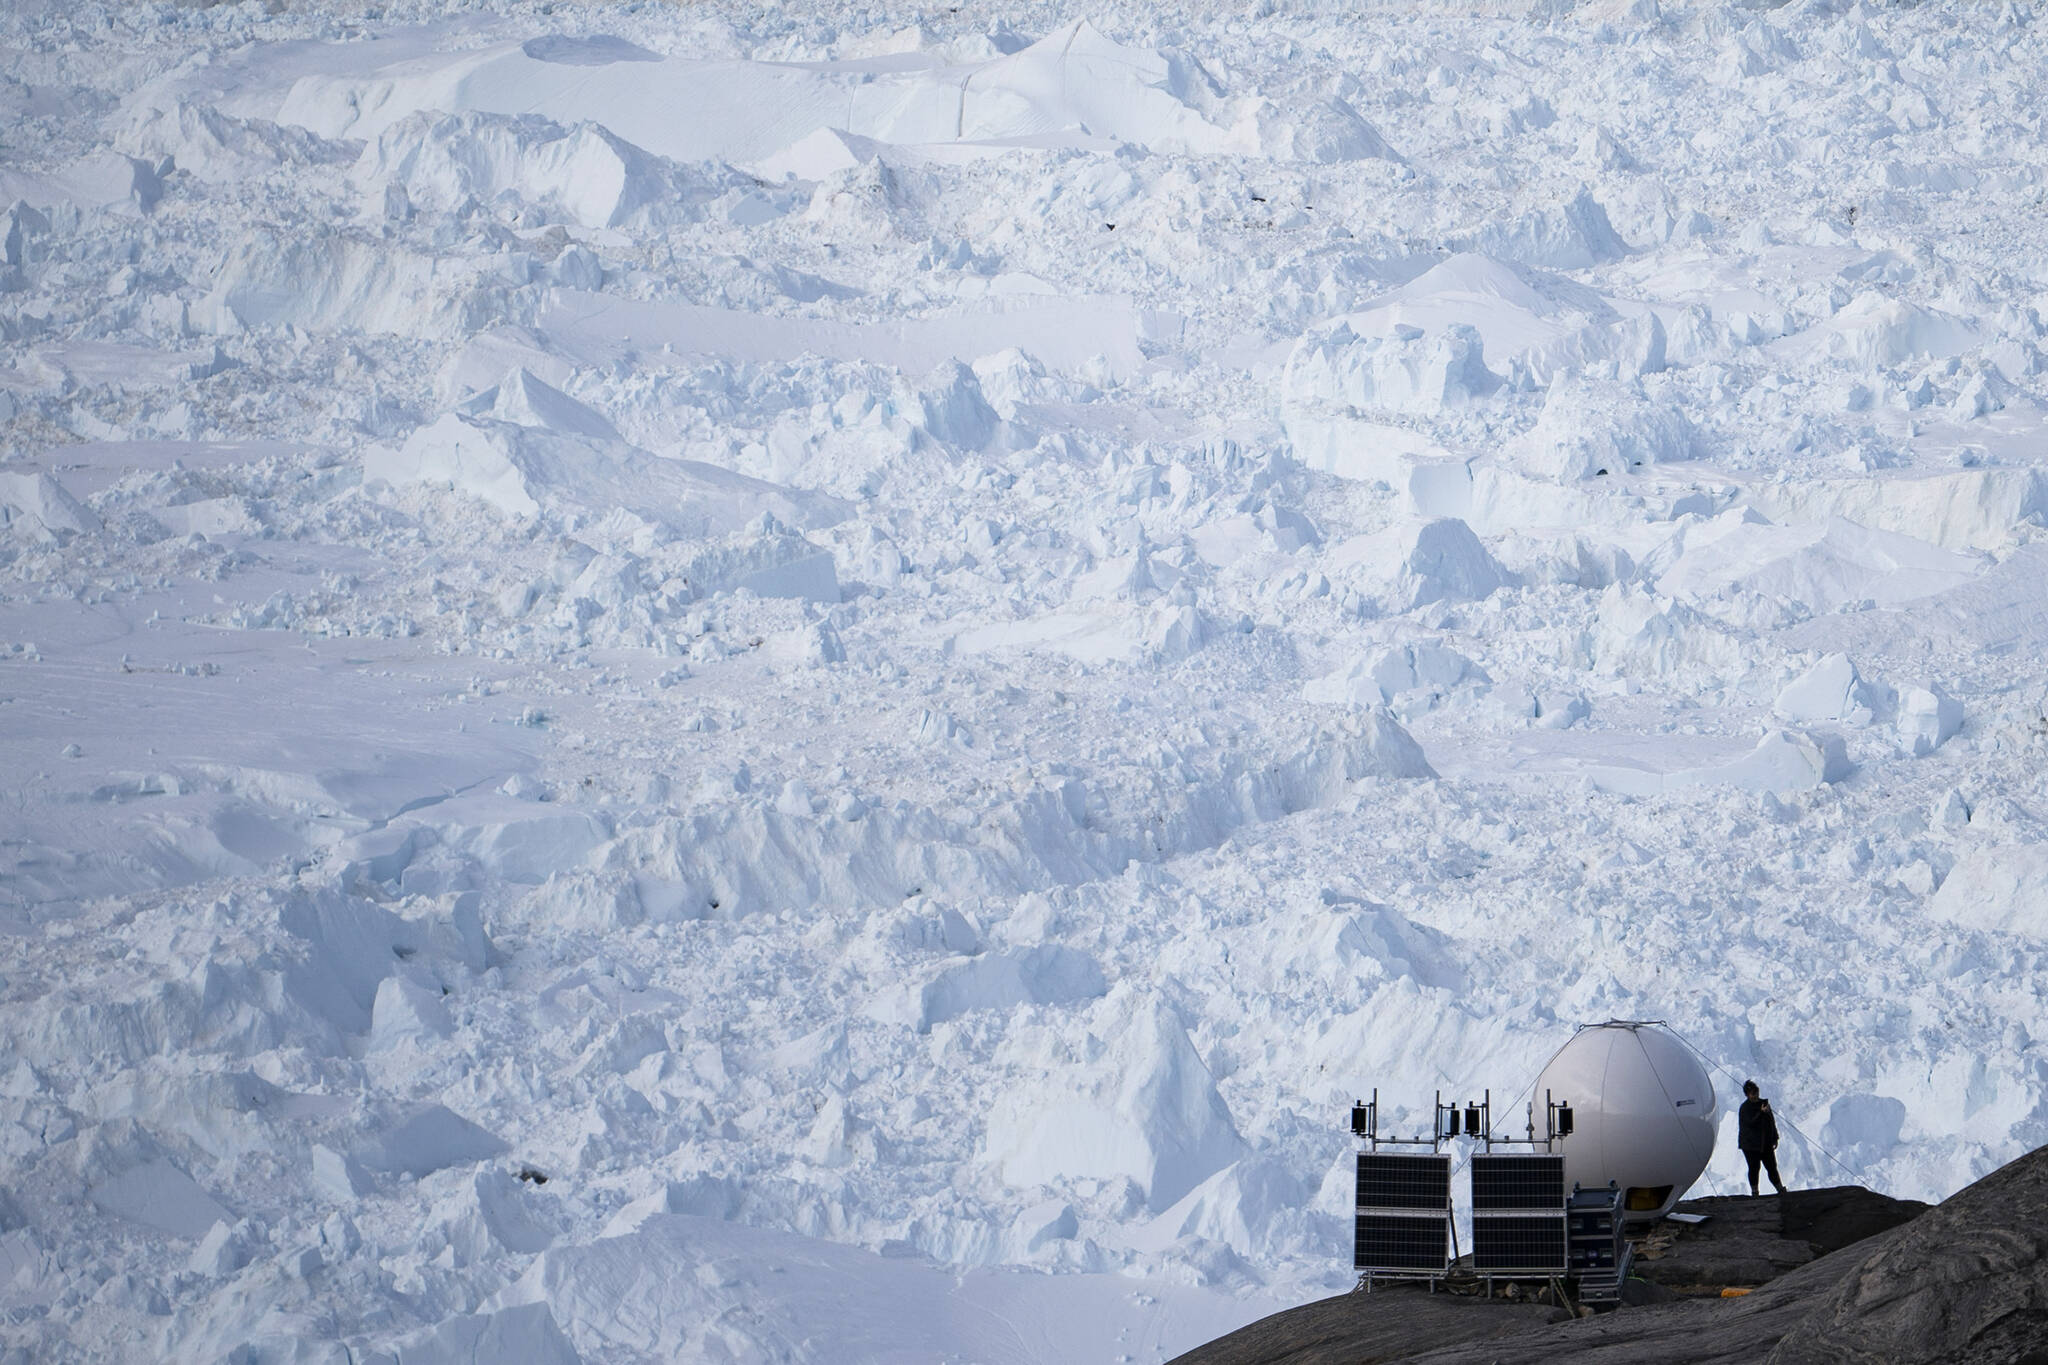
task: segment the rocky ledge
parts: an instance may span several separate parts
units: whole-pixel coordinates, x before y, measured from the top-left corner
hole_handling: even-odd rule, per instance
[[[1569,1306],[1400,1288],[1337,1296],[1268,1317],[1180,1357],[1173,1365],[1374,1365],[1378,1363],[1644,1365],[1895,1365],[1959,1361],[1980,1365],[2048,1365],[2048,1147],[2005,1166],[1933,1208],[1855,1187],[1798,1191],[1782,1196],[1701,1199],[1679,1207],[1709,1216],[1701,1225],[1661,1224],[1641,1245],[1626,1307],[1581,1318]]]

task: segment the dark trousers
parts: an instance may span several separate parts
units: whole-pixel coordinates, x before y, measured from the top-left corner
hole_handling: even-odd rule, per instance
[[[1759,1150],[1742,1149],[1747,1162],[1749,1183],[1753,1195],[1758,1193],[1758,1182],[1759,1168],[1768,1173],[1771,1183],[1780,1195],[1786,1191],[1778,1170],[1774,1151],[1769,1149]]]

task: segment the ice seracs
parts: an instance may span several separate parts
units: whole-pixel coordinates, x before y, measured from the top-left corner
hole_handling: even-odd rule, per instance
[[[1838,722],[1857,727],[1869,725],[1873,718],[1875,696],[1847,655],[1835,653],[1821,659],[1789,682],[1773,702],[1773,712],[1782,719],[1798,722]]]
[[[1604,386],[1559,382],[1550,388],[1538,420],[1513,454],[1518,464],[1539,477],[1567,483],[1602,477],[1619,477],[1647,467],[1690,460],[1695,446],[1692,424],[1673,407],[1649,400],[1638,386]]]
[[[1434,336],[1413,324],[1395,323],[1385,336],[1360,336],[1342,319],[1321,334],[1296,344],[1283,381],[1283,402],[1396,413],[1439,413],[1445,408],[1492,392],[1501,381],[1485,365],[1483,341],[1476,330],[1461,322],[1450,323]]]
[[[2048,513],[2035,147],[2048,26],[1944,4],[1758,12],[1653,5],[1293,7],[1255,23],[1226,7],[936,7],[912,24],[851,6],[159,5],[0,3],[0,819],[0,1358],[807,1359],[1147,1360],[1343,1284],[1350,1156],[1326,1119],[1362,1077],[1421,1096],[1536,1069],[1557,1018],[1665,1017],[1733,1069],[1778,1075],[1786,1114],[1900,1197],[1937,1199],[2031,1143],[2044,1100],[2037,962]]]
[[[46,474],[40,472],[24,473],[0,472],[0,518],[33,536],[52,537],[60,533],[81,533],[97,529],[100,523],[98,516]]]
[[[1448,516],[1395,524],[1383,531],[1360,536],[1334,547],[1326,560],[1341,579],[1354,576],[1363,592],[1384,597],[1395,611],[1406,611],[1438,602],[1472,601],[1486,598],[1511,580],[1506,572],[1464,521]]]
[[[1333,673],[1303,685],[1303,695],[1307,700],[1365,706],[1386,705],[1417,691],[1427,692],[1431,701],[1467,683],[1472,691],[1482,690],[1490,680],[1484,670],[1457,651],[1425,641],[1389,650],[1371,659],[1360,658]]]
[[[351,171],[376,216],[393,190],[403,193],[408,213],[453,211],[510,198],[558,221],[585,228],[614,228],[633,220],[651,224],[685,222],[704,213],[710,201],[736,187],[753,187],[732,170],[693,176],[590,122],[565,128],[541,117],[473,112],[452,115],[421,111],[391,125],[367,145]]]
[[[1940,747],[1960,731],[1964,720],[1964,709],[1961,703],[1946,693],[1938,684],[1906,688],[1899,698],[1897,726],[1900,739],[1915,757],[1923,756]]]

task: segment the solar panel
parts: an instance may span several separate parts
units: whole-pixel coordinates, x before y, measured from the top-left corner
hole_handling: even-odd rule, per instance
[[[1437,1274],[1444,1271],[1448,1262],[1448,1215],[1422,1216],[1413,1214],[1360,1212],[1356,1215],[1354,1269],[1365,1271]]]
[[[1354,1268],[1365,1272],[1441,1274],[1447,1266],[1450,1210],[1450,1158],[1447,1154],[1370,1152],[1358,1154]]]
[[[1474,1154],[1470,1164],[1474,1211],[1560,1209],[1565,1201],[1564,1160],[1560,1154]]]
[[[1450,1160],[1447,1155],[1370,1152],[1357,1155],[1357,1208],[1362,1209],[1399,1209],[1438,1212],[1448,1209],[1450,1201]]]
[[[1473,1240],[1473,1269],[1478,1272],[1562,1272],[1566,1267],[1566,1224],[1561,1210],[1556,1214],[1474,1215],[1472,1226]]]

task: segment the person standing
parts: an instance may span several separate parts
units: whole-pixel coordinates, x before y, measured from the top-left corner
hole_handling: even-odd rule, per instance
[[[1767,1173],[1777,1193],[1781,1195],[1787,1192],[1777,1168],[1775,1150],[1779,1141],[1779,1133],[1769,1101],[1761,1097],[1759,1085],[1753,1080],[1746,1080],[1743,1086],[1745,1098],[1738,1111],[1738,1146],[1746,1158],[1752,1197],[1759,1195],[1759,1167]]]

